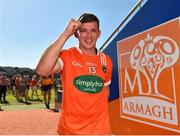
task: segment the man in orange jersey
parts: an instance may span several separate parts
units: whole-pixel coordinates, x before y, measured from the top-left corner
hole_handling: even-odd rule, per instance
[[[112,66],[112,62],[109,56],[105,55],[103,52],[96,50],[96,43],[101,34],[99,27],[99,21],[97,17],[93,14],[85,13],[77,20],[71,19],[68,24],[65,30],[54,43],[47,48],[40,60],[38,64],[36,69],[38,74],[45,76],[60,72],[62,79],[63,96],[62,97],[62,110],[59,123],[57,132],[60,134],[111,134],[111,131],[109,122],[108,109],[109,85],[111,82]],[[79,40],[79,47],[73,47],[69,49],[65,50],[62,49],[65,43],[73,34]]]

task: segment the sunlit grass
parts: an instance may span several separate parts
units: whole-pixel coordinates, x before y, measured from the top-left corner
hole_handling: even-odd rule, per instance
[[[15,96],[13,94],[12,96],[12,91],[10,90],[8,90],[6,95],[6,99],[8,102],[7,104],[3,103],[0,103],[2,109],[4,109],[4,111],[8,111],[21,110],[26,110],[41,109],[45,109],[44,101],[43,99],[43,95],[41,94],[41,90],[38,90],[38,96],[40,99],[41,100],[37,100],[37,98],[35,94],[34,95],[33,100],[31,99],[28,100],[29,104],[27,105],[26,103],[18,102]],[[51,92],[51,102],[50,107],[53,108],[54,108],[54,97],[55,99],[54,93],[54,89],[52,89]],[[31,93],[32,93],[31,89],[29,89],[28,97],[31,98]],[[25,101],[24,98],[23,101]]]

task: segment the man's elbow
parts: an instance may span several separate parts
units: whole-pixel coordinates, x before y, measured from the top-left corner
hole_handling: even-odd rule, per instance
[[[47,72],[39,67],[38,65],[36,68],[36,73],[40,76],[47,76]]]

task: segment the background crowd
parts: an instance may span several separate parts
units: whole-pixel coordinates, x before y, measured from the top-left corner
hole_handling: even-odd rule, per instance
[[[33,104],[32,103],[32,101],[37,101],[42,102],[44,103],[46,108],[49,109],[50,109],[50,107],[51,97],[55,97],[55,105],[54,110],[55,112],[59,112],[60,105],[62,97],[62,88],[59,75],[52,75],[48,77],[41,77],[35,74],[34,75],[30,75],[22,73],[17,74],[12,76],[13,77],[8,77],[5,72],[4,72],[0,74],[0,104],[9,104],[12,102],[9,100],[7,100],[7,94],[12,96],[15,97],[18,103],[23,103],[27,105]],[[55,96],[51,96],[52,93],[50,92],[55,91],[53,94],[55,94]],[[3,110],[0,105],[0,107],[0,111],[4,111]]]

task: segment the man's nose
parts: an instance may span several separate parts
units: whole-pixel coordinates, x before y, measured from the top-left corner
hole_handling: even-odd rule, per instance
[[[92,37],[92,33],[91,32],[87,32],[87,37],[90,38]]]

